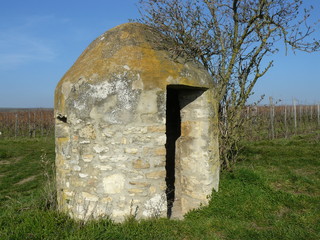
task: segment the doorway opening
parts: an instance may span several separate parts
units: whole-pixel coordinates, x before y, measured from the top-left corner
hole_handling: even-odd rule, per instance
[[[179,147],[176,142],[181,136],[183,130],[181,127],[182,122],[188,121],[188,113],[181,114],[181,110],[190,103],[196,100],[200,96],[208,89],[205,88],[193,87],[182,85],[168,85],[167,88],[166,111],[166,136],[167,140],[166,145],[166,186],[167,208],[167,217],[169,218],[174,215],[178,216],[182,214],[178,212],[181,211],[181,203],[174,202],[182,197],[177,195],[184,193],[182,192],[179,176],[180,176],[181,166],[179,166],[180,162],[177,155],[177,150],[181,151],[182,149],[175,149],[178,148],[184,148],[180,143]]]
[[[179,90],[168,86],[167,89],[166,114],[166,135],[167,139],[166,146],[166,185],[167,207],[167,217],[170,218],[172,214],[172,210],[173,204],[175,197],[175,161],[176,145],[175,147],[176,140],[180,137],[181,133],[181,121],[179,99]]]

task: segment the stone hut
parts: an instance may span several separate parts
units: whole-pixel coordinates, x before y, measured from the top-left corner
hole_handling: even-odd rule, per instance
[[[208,203],[208,197],[213,189],[218,190],[219,175],[217,115],[217,103],[213,96],[214,87],[209,75],[199,64],[187,61],[181,58],[173,58],[169,51],[170,45],[160,33],[145,25],[136,23],[128,23],[114,28],[103,34],[90,44],[58,84],[55,92],[57,193],[59,209],[69,213],[72,217],[83,220],[108,216],[119,223],[129,216],[134,216],[138,218],[163,217],[182,218],[184,214],[193,209]]]

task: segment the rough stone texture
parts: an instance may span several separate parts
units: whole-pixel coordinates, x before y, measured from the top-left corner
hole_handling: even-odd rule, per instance
[[[197,63],[187,62],[180,58],[172,60],[170,53],[164,49],[171,44],[164,41],[163,36],[150,27],[136,23],[129,23],[114,28],[98,37],[82,54],[58,84],[55,93],[56,139],[56,157],[58,200],[60,210],[68,212],[72,217],[83,220],[108,216],[117,221],[123,221],[129,214],[141,218],[167,216],[167,207],[172,208],[171,217],[181,218],[188,211],[208,203],[208,197],[213,189],[218,190],[219,172],[217,129],[217,104],[213,96],[214,89],[209,75]],[[167,187],[166,176],[169,167],[165,157],[168,155],[166,117],[168,104],[176,104],[180,109],[180,135],[175,142],[175,154],[174,178],[175,194],[173,206],[168,205],[166,191]],[[175,89],[176,103],[167,103],[168,87]]]

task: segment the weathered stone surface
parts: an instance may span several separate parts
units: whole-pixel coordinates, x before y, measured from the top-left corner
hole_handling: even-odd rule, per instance
[[[94,201],[94,202],[98,201],[99,198],[96,196],[92,194],[86,192],[82,192],[82,197],[86,200],[90,201]]]
[[[150,164],[147,162],[142,161],[141,159],[138,159],[133,162],[133,167],[136,169],[146,169],[150,168]]]
[[[113,167],[109,165],[102,165],[98,166],[100,170],[105,171],[114,169],[113,168]]]
[[[145,210],[143,211],[143,215],[147,217],[158,217],[162,215],[162,212],[165,212],[167,208],[166,203],[166,196],[163,194],[156,194],[155,196],[148,200],[145,204]]]
[[[68,131],[68,126],[67,128],[66,124],[57,124],[55,130],[55,134],[56,138],[63,138],[68,137],[69,132]]]
[[[128,192],[131,193],[141,193],[144,191],[141,189],[135,188],[133,189],[129,189]]]
[[[158,112],[157,103],[157,98],[156,91],[158,90],[152,91],[152,90],[150,91],[142,92],[140,96],[140,99],[137,107],[137,111],[138,111],[142,114],[148,113],[155,114]]]
[[[74,172],[75,171],[81,171],[81,167],[76,165],[73,167]]]
[[[147,182],[140,182],[130,181],[129,183],[132,185],[134,185],[142,187],[149,187],[151,184]]]
[[[95,139],[96,135],[95,136],[95,132],[92,126],[88,125],[90,126],[86,126],[79,131],[79,135],[81,138],[90,139]]]
[[[103,178],[103,183],[104,189],[107,194],[112,194],[119,193],[124,190],[125,176],[122,174],[114,174],[107,177]]]
[[[148,179],[155,179],[164,178],[166,176],[166,172],[163,170],[159,171],[158,171],[147,173],[146,176]]]
[[[146,129],[148,129],[148,132],[157,132],[164,133],[166,130],[165,125],[159,125],[157,126],[150,126]]]
[[[159,147],[161,148],[157,148],[154,150],[154,154],[158,156],[165,156],[166,155],[166,151],[165,147]]]
[[[82,158],[84,162],[91,162],[94,156],[95,155],[89,154],[87,155],[83,155]]]
[[[112,199],[111,197],[104,197],[106,198],[102,198],[100,201],[103,203],[109,203],[113,200]]]
[[[80,173],[79,174],[80,178],[84,178],[88,177],[88,174]]]
[[[173,58],[169,50],[172,43],[164,38],[158,31],[136,22],[119,26],[101,35],[87,48],[58,84],[55,93],[57,183],[59,207],[60,211],[67,211],[72,217],[86,221],[90,217],[98,218],[108,216],[117,221],[122,221],[130,214],[137,214],[137,218],[167,216],[167,200],[174,201],[173,217],[182,217],[186,212],[203,204],[207,204],[206,197],[211,194],[212,188],[218,190],[219,174],[219,164],[217,131],[217,103],[214,98],[214,87],[210,76],[198,63],[187,61],[181,57]],[[168,178],[171,182],[173,173],[176,199],[166,199]],[[175,119],[169,119],[172,115],[176,112]],[[173,146],[176,152],[170,152]]]
[[[138,151],[138,149],[134,148],[125,148],[125,153],[134,154],[136,154]]]

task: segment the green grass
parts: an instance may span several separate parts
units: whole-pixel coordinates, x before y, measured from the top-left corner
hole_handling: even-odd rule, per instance
[[[319,133],[304,136],[300,136],[287,140],[283,139],[271,141],[248,142],[244,144],[243,161],[239,162],[232,172],[222,172],[219,192],[213,192],[209,206],[188,213],[183,221],[176,221],[164,219],[157,219],[138,221],[130,219],[120,225],[109,220],[91,221],[86,224],[74,221],[67,216],[56,211],[48,202],[48,195],[53,193],[48,188],[48,177],[43,173],[51,172],[50,163],[54,162],[54,148],[53,139],[40,139],[0,140],[0,239],[130,239],[282,239],[320,239],[320,140]]]

